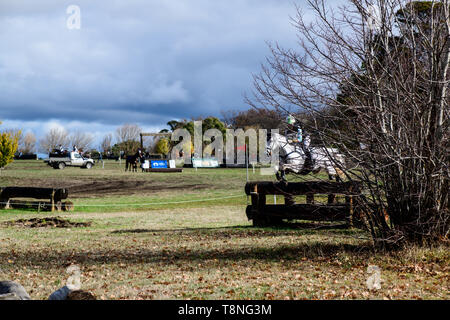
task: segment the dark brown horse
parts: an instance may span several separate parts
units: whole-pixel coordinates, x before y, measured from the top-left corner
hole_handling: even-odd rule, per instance
[[[141,150],[139,149],[136,153],[136,154],[129,156],[126,157],[126,164],[125,171],[130,171],[137,172],[137,168],[139,160],[141,156]]]

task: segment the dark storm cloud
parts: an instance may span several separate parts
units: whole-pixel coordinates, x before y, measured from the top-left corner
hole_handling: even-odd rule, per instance
[[[129,0],[125,1],[87,0],[60,1],[8,0],[0,1],[0,119],[16,123],[55,121],[65,122],[72,121],[103,124],[109,126],[133,121],[148,126],[165,124],[169,119],[205,115],[220,115],[221,110],[244,108],[242,94],[251,89],[251,74],[257,72],[268,52],[265,41],[279,41],[282,45],[293,46],[295,41],[295,31],[290,24],[289,15],[294,14],[295,8],[291,1],[268,0],[170,0]],[[81,7],[81,30],[68,30],[66,26],[66,9],[71,3]]]

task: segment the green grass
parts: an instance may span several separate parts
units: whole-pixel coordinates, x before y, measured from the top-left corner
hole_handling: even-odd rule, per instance
[[[130,173],[123,170],[124,165],[116,161],[105,161],[104,169],[99,163],[90,170],[68,167],[63,170],[56,170],[46,165],[41,161],[24,160],[26,161],[16,161],[2,172],[0,178],[0,186],[29,186],[69,188],[69,200],[74,203],[76,212],[100,212],[138,210],[150,210],[183,207],[191,208],[208,206],[246,204],[248,200],[244,193],[244,187],[246,180],[246,169],[199,169],[185,168],[182,173]],[[85,195],[72,198],[71,186],[76,180],[81,183],[91,181],[98,183],[103,183],[105,187],[118,180],[147,183],[155,186],[155,190],[147,191],[141,190],[137,193],[131,188],[122,188],[124,193],[129,191],[130,195],[112,195],[104,194],[100,197]],[[261,176],[258,169],[249,169],[249,180],[275,180],[273,176]],[[182,190],[170,190],[172,186],[186,187]],[[25,212],[31,210],[11,210],[11,213]],[[283,197],[277,196],[277,203],[283,203]],[[268,203],[274,203],[273,197],[267,198]],[[189,188],[191,185],[202,187],[198,189]],[[324,179],[325,174],[318,177]]]
[[[413,247],[389,253],[373,251],[370,235],[361,230],[332,228],[316,229],[316,224],[274,228],[253,228],[245,215],[246,198],[243,190],[246,179],[245,169],[186,169],[181,174],[126,173],[114,162],[107,162],[104,169],[95,166],[91,171],[74,168],[55,170],[37,161],[16,161],[0,174],[0,185],[45,186],[84,185],[96,181],[105,184],[116,181],[147,183],[157,187],[150,190],[141,189],[125,194],[102,195],[73,193],[74,197],[68,196],[76,205],[76,212],[51,213],[28,210],[0,210],[0,278],[19,281],[35,299],[43,299],[66,282],[68,275],[65,271],[69,264],[79,265],[82,272],[82,289],[89,290],[102,299],[439,299],[449,299],[449,247],[418,248]],[[3,225],[4,221],[57,215],[78,222],[93,222],[90,227],[65,229],[59,228],[28,228]],[[366,286],[367,268],[371,263],[381,268],[381,290],[369,291]],[[266,180],[274,178],[255,174],[250,170],[250,180]],[[242,195],[242,197],[210,201],[206,200],[230,195]],[[166,204],[140,206],[135,204],[173,202]],[[205,200],[193,202],[182,202],[189,200]],[[276,203],[283,203],[279,197]]]

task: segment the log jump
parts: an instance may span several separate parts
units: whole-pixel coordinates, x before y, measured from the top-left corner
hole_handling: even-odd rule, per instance
[[[147,169],[143,169],[144,172],[161,172],[165,173],[174,172],[181,172],[184,170],[181,168],[149,168]]]
[[[284,219],[294,220],[292,219],[319,221],[337,221],[341,220],[346,221],[348,226],[352,226],[355,202],[354,198],[359,196],[361,192],[361,185],[356,182],[329,182],[323,181],[295,182],[290,183],[261,181],[263,182],[248,182],[245,186],[245,193],[251,196],[251,205],[247,205],[246,212],[247,218],[253,221],[253,226],[266,226],[278,224]],[[280,195],[284,196],[285,204],[266,204],[266,195]],[[328,195],[328,199],[327,204],[321,204],[315,203],[314,194],[324,194]],[[306,203],[296,204],[293,197],[299,195],[306,195]],[[345,203],[336,203],[336,195],[345,195]]]
[[[59,211],[63,210],[68,211],[73,211],[73,203],[69,201],[65,202],[61,201],[68,198],[68,189],[45,188],[31,187],[0,187],[0,208],[4,209],[15,208],[19,208],[36,207],[36,201],[31,202],[23,200],[11,200],[15,198],[26,198],[43,199],[49,201],[38,201],[37,204],[38,209],[42,208],[52,211]]]

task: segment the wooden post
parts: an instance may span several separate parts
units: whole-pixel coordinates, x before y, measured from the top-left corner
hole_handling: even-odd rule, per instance
[[[285,204],[288,205],[294,205],[295,203],[294,197],[292,195],[288,194],[287,194],[285,196],[284,194]]]
[[[258,211],[261,211],[259,210],[264,209],[264,207],[266,204],[266,195],[258,195]]]
[[[347,206],[348,206],[348,215],[346,221],[347,219],[347,225],[348,227],[352,227],[353,225],[353,210],[354,212],[353,203],[353,196],[350,195],[345,197]]]
[[[3,188],[0,188],[0,208],[7,209],[9,208],[9,197],[3,194],[4,190]]]
[[[251,196],[251,201],[252,205],[251,207],[252,211],[252,215],[253,225],[257,227],[259,227],[264,226],[264,222],[260,214],[260,196],[258,193],[258,188],[256,183],[250,192]]]
[[[336,197],[336,195],[334,194],[329,194],[328,197],[328,204],[332,204],[335,203]]]
[[[257,185],[256,183],[250,193],[251,194],[251,198],[252,208],[253,214],[257,214],[258,206],[259,202],[258,191]]]
[[[10,207],[10,199],[6,198],[0,198],[0,203],[1,201],[0,207],[4,209],[9,209]]]
[[[55,208],[55,190],[53,190],[51,194],[50,200],[50,204],[51,208],[50,211],[53,212]]]
[[[259,193],[258,192],[258,186],[259,185],[255,184],[250,192],[252,195],[255,194]]]
[[[306,203],[309,204],[314,204],[314,193],[307,193],[306,196]]]

